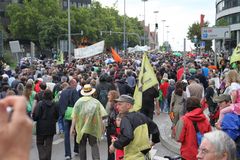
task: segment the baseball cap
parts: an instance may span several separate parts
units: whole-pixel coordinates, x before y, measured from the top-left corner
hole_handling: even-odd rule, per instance
[[[213,101],[217,103],[224,102],[222,101],[227,101],[227,102],[231,101],[231,96],[227,94],[221,94],[221,95],[214,97]]]
[[[122,95],[117,99],[114,100],[117,102],[125,102],[129,103],[133,105],[134,103],[134,99],[130,96],[126,95]]]

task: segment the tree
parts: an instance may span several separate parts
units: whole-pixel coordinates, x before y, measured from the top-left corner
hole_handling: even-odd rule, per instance
[[[201,28],[199,22],[197,22],[193,23],[190,27],[189,25],[187,36],[188,39],[191,40],[192,43],[194,43],[195,47],[200,47],[199,44],[200,46],[201,38]],[[206,44],[205,49],[206,51],[210,51],[212,46],[212,41],[210,40],[205,40],[206,43],[204,44]],[[203,26],[206,27],[209,25],[209,22],[205,22]]]
[[[30,0],[32,1],[25,0],[22,5],[15,3],[10,4],[7,8],[7,14],[10,20],[10,24],[8,27],[11,33],[13,39],[16,39],[32,41],[41,48],[51,48],[57,38],[57,35],[66,30],[66,21],[64,21],[65,15],[62,13],[59,0],[46,0],[42,1],[36,0]]]
[[[7,15],[9,16],[10,22],[9,29],[13,39],[32,41],[38,46],[42,49],[50,49],[56,46],[58,38],[68,38],[66,37],[62,37],[63,34],[67,34],[67,11],[61,8],[59,0],[46,0],[42,1],[38,0],[24,0],[23,5],[15,4],[17,3],[10,4],[7,8]],[[71,34],[79,33],[83,30],[83,35],[71,35],[72,41],[76,46],[82,45],[83,41],[89,45],[95,43],[104,39],[107,48],[111,46],[119,48],[123,48],[123,34],[105,34],[101,35],[99,31],[104,31],[123,32],[123,21],[124,17],[119,15],[118,11],[111,7],[102,7],[99,2],[93,2],[90,7],[80,7],[82,8],[71,7]],[[133,32],[142,35],[143,33],[143,28],[136,18],[126,17],[126,24],[127,32]],[[139,43],[139,39],[133,35],[127,35],[128,45],[134,46]]]

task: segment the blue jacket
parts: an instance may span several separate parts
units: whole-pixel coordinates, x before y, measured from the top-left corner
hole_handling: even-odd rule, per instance
[[[240,139],[240,115],[239,115],[232,113],[228,113],[226,114],[225,114],[223,119],[222,122],[221,126],[222,130],[226,133],[236,142],[237,138],[239,139],[239,137]],[[237,157],[240,158],[240,149],[238,144],[237,146]],[[239,143],[239,140],[238,139],[238,142]]]

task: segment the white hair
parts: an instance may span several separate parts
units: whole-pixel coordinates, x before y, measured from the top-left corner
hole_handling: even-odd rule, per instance
[[[224,132],[219,130],[214,131],[210,132],[204,134],[203,139],[206,139],[214,146],[217,156],[220,157],[224,156],[224,154],[227,154],[227,160],[236,160],[236,145],[234,141]]]

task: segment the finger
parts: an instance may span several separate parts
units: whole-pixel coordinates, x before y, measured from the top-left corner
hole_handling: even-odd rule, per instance
[[[3,127],[3,126],[7,124],[8,120],[7,106],[4,102],[4,101],[1,100],[0,103],[0,125],[2,129]]]
[[[26,114],[26,99],[22,96],[9,96],[7,97],[3,100],[6,105],[8,106],[12,106],[14,110],[14,113],[21,114]]]

